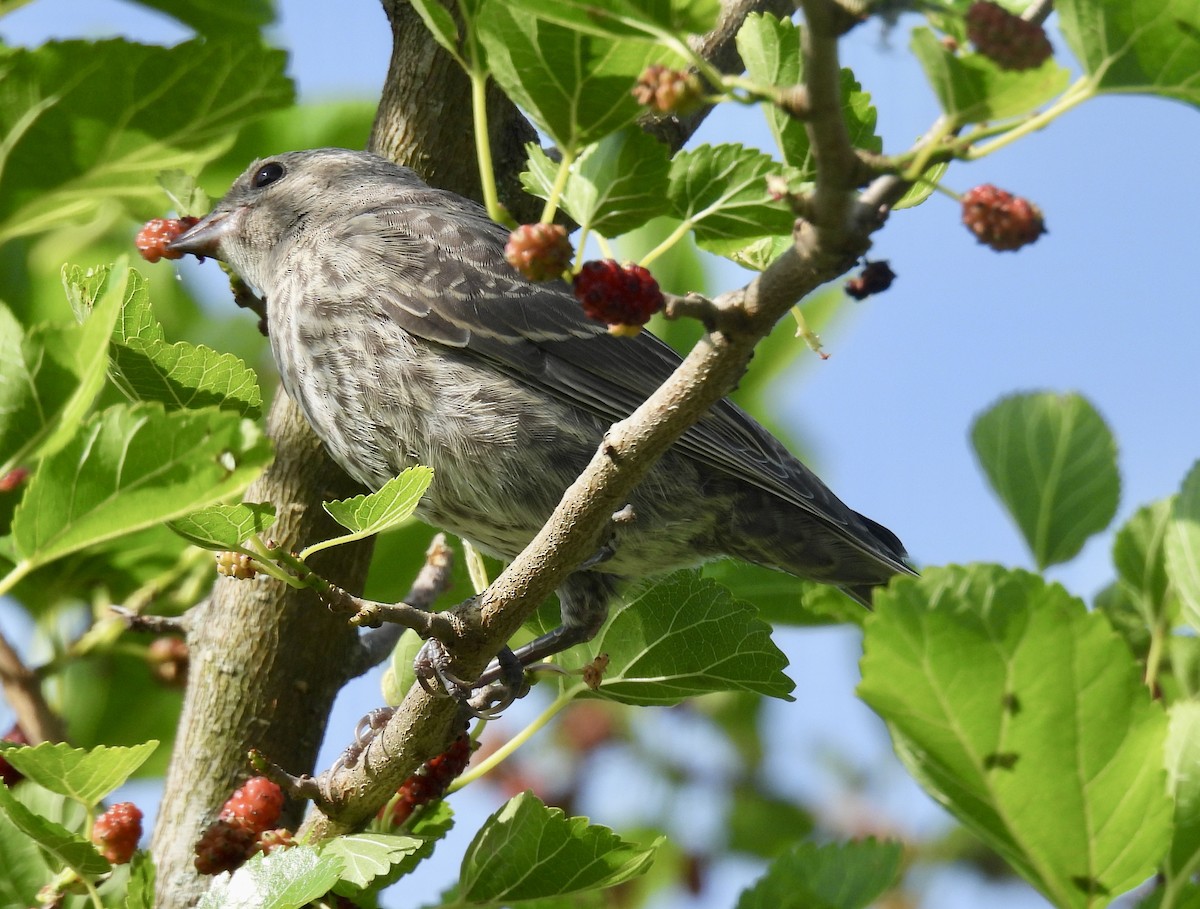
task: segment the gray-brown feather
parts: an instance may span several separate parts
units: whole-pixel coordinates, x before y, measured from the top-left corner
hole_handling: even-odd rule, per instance
[[[337,461],[354,477],[373,488],[413,463],[433,466],[436,475],[419,511],[422,517],[503,557],[515,556],[543,524],[565,489],[586,465],[608,425],[630,413],[673,371],[679,357],[646,332],[633,339],[617,338],[585,317],[565,284],[530,284],[503,261],[506,231],[489,220],[479,205],[427,186],[410,171],[364,153],[317,149],[272,157],[287,169],[286,177],[258,191],[250,185],[257,161],[220,203],[238,216],[240,238],[220,253],[267,301],[270,338],[284,384]],[[618,538],[614,557],[595,570],[628,577],[653,574],[727,555],[850,588],[881,583],[907,567],[898,539],[846,506],[776,440],[734,404],[723,400],[678,442],[632,497],[637,519]]]

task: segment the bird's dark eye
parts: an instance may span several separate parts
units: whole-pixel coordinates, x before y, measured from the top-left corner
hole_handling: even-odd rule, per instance
[[[285,173],[283,166],[276,162],[271,162],[264,165],[257,170],[250,181],[252,188],[262,188],[279,180]]]

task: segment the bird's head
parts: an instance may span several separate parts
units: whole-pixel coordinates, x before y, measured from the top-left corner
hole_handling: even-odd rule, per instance
[[[285,153],[256,160],[244,171],[210,213],[169,244],[170,250],[223,260],[255,291],[265,291],[274,254],[305,229],[333,218],[344,217],[377,200],[381,186],[420,181],[412,172],[376,155],[343,149],[325,148]]]

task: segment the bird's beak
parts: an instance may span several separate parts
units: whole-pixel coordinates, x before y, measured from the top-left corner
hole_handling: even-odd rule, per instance
[[[232,218],[232,212],[219,210],[211,213],[167,244],[167,250],[204,257],[220,258],[220,242],[233,232],[236,219]]]

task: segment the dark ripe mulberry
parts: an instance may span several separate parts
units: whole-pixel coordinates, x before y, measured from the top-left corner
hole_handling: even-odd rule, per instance
[[[845,287],[846,294],[856,300],[862,300],[871,295],[883,292],[890,287],[896,276],[886,260],[867,261],[858,275],[847,280]]]
[[[199,874],[213,875],[239,868],[255,850],[258,835],[243,823],[219,818],[205,829],[195,847],[194,865]]]
[[[1021,18],[991,0],[976,0],[966,14],[967,35],[979,53],[989,58],[1003,70],[1017,71],[1040,67],[1052,54],[1053,49],[1041,25]]]
[[[597,260],[585,263],[574,279],[574,292],[586,315],[609,325],[611,330],[620,334],[633,334],[664,306],[664,297],[654,277],[643,267],[632,264],[622,265],[613,260]]]

